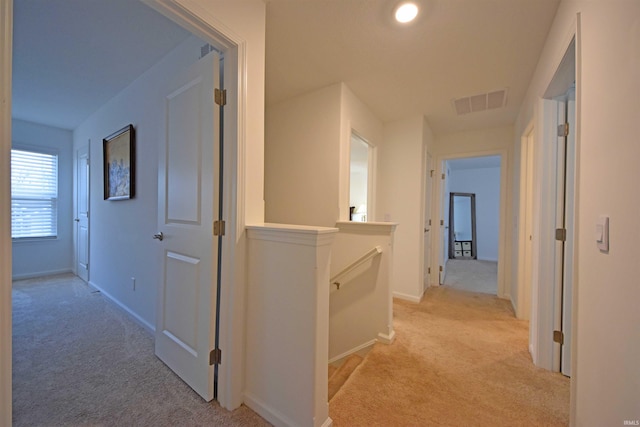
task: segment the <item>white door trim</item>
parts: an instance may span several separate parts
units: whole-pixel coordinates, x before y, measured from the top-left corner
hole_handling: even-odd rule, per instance
[[[496,149],[484,151],[459,153],[454,154],[438,155],[436,162],[436,177],[440,177],[446,171],[442,171],[444,163],[448,160],[473,157],[494,156],[501,156],[500,171],[500,213],[498,259],[497,290],[497,297],[505,299],[510,299],[510,289],[507,288],[505,279],[507,268],[506,261],[507,237],[507,226],[509,222],[507,200],[509,161],[509,149]],[[439,224],[441,220],[448,222],[448,218],[442,218],[443,212],[441,204],[445,203],[442,199],[443,194],[442,185],[436,185],[433,199],[439,204],[434,210],[437,214],[434,223]],[[442,248],[440,246],[442,240],[441,231],[442,227],[437,227],[433,229],[435,233],[432,237],[432,244],[436,246],[432,248],[432,265],[439,265],[440,259],[435,264],[433,257],[440,254]]]
[[[520,161],[519,194],[518,237],[518,249],[517,274],[518,292],[516,296],[516,314],[519,319],[529,320],[531,311],[531,292],[533,253],[533,231],[532,226],[533,222],[534,178],[533,173],[535,150],[535,129],[533,119],[527,127],[521,137]],[[530,328],[535,327],[532,323]]]
[[[11,369],[12,351],[12,319],[11,315],[12,259],[11,227],[10,212],[4,209],[0,213],[0,349],[0,408],[0,425],[10,426],[12,422],[12,373]],[[12,63],[13,7],[13,0],[0,0],[0,160],[3,164],[0,168],[0,206],[10,206],[10,161],[11,139],[11,97]]]
[[[224,86],[227,91],[227,104],[225,108],[223,128],[224,159],[223,194],[224,218],[227,222],[227,230],[222,249],[224,256],[221,264],[222,272],[221,306],[219,326],[219,346],[223,352],[222,361],[218,373],[218,402],[225,408],[231,410],[240,406],[243,401],[244,375],[244,319],[243,315],[245,284],[245,273],[243,248],[245,219],[245,184],[246,176],[245,157],[246,137],[245,132],[247,72],[246,52],[247,42],[204,9],[197,9],[192,5],[189,10],[176,0],[142,0],[143,2],[198,36],[208,41],[224,55]]]

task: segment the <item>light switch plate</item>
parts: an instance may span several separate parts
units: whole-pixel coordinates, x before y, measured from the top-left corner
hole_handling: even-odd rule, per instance
[[[608,252],[609,248],[609,216],[600,216],[596,224],[596,234],[595,234],[597,246],[599,250],[604,252]]]

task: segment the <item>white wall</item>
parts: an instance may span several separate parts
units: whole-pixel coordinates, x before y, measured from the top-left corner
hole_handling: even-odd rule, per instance
[[[572,366],[572,426],[622,425],[623,420],[639,420],[640,370],[637,362],[640,358],[640,313],[638,309],[640,265],[637,261],[637,242],[640,235],[640,199],[628,196],[637,193],[637,160],[640,156],[640,146],[637,142],[640,98],[631,95],[640,92],[640,4],[631,0],[610,1],[563,1],[560,5],[516,125],[516,145],[530,120],[568,45],[578,20],[579,26],[577,45],[578,164],[577,193],[577,260],[574,291],[574,356]],[[602,214],[610,216],[610,251],[602,254],[596,247],[594,233],[596,219]]]
[[[80,125],[74,132],[74,145],[76,150],[88,143],[90,152],[90,283],[98,288],[129,310],[152,330],[155,324],[156,291],[160,275],[158,268],[160,262],[157,241],[151,239],[157,228],[158,190],[158,148],[164,125],[164,91],[167,80],[179,71],[198,59],[203,42],[192,36]],[[103,201],[103,170],[102,139],[129,123],[133,124],[136,131],[136,193],[134,199],[121,201]],[[131,277],[135,277],[137,286],[133,289]]]
[[[338,219],[339,188],[340,112],[341,84],[335,84],[316,91],[293,98],[268,107],[266,111],[265,176],[266,222],[333,227]]]
[[[450,192],[476,193],[476,222],[477,256],[478,260],[498,261],[500,209],[500,166],[491,168],[467,169],[452,170],[450,177]]]
[[[375,149],[382,139],[382,124],[354,94],[344,84],[339,83],[268,106],[266,110],[265,179],[266,221],[282,223],[323,226],[334,226],[337,220],[349,220],[349,165],[351,132],[355,131]],[[371,174],[376,175],[375,164]],[[371,211],[367,217],[373,218]]]
[[[355,132],[369,144],[372,159],[368,172],[371,184],[368,189],[368,203],[367,221],[380,220],[376,218],[376,204],[377,184],[379,180],[377,171],[378,147],[382,143],[383,133],[383,124],[368,108],[365,104],[356,97],[346,85],[341,84],[341,100],[340,115],[341,119],[340,142],[340,168],[339,175],[340,179],[339,192],[339,220],[345,221],[349,219],[349,186],[345,183],[349,182],[350,144],[352,133]]]
[[[14,119],[12,123],[12,141],[14,146],[18,145],[28,149],[28,147],[54,149],[58,155],[58,235],[56,239],[34,240],[13,242],[12,249],[12,275],[14,279],[68,272],[72,270],[73,256],[73,245],[72,238],[74,225],[72,207],[72,182],[73,178],[72,131]]]
[[[433,136],[425,117],[417,115],[384,125],[384,137],[378,153],[378,197],[376,219],[398,223],[394,239],[394,260],[392,270],[392,287],[394,296],[416,302],[421,300],[424,289],[423,281],[424,233],[424,203],[426,179],[424,160],[426,149],[432,144]]]

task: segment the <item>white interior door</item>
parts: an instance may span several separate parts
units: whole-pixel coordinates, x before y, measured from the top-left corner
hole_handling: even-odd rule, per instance
[[[554,367],[565,375],[570,376],[571,342],[571,316],[573,279],[574,235],[575,151],[575,89],[570,89],[560,102],[558,100],[558,125],[568,124],[568,131],[566,135],[558,135],[557,162],[557,179],[556,228],[565,230],[564,238],[556,240],[556,277],[554,313],[554,330],[562,333],[560,340],[554,343]]]
[[[76,274],[87,283],[89,276],[89,169],[90,167],[88,146],[77,150],[76,163],[76,180],[77,184],[76,195],[76,213],[75,217],[76,231],[75,257],[76,263]]]
[[[433,176],[435,172],[433,169],[433,163],[431,154],[427,152],[426,167],[425,202],[424,211],[424,281],[423,285],[425,290],[431,285],[431,239],[432,231],[431,233],[432,221],[431,214],[432,200],[431,202],[432,194]]]
[[[213,238],[213,222],[218,211],[219,153],[219,108],[214,102],[214,89],[219,83],[219,59],[216,52],[212,52],[174,78],[167,87],[165,101],[166,133],[159,153],[159,194],[158,233],[155,237],[162,254],[162,267],[157,309],[155,351],[157,356],[208,402],[214,398],[214,368],[210,363],[210,352],[214,349],[217,263],[217,238]]]

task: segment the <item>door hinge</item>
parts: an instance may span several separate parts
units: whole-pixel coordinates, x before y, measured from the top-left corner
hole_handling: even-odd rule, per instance
[[[215,102],[217,105],[222,106],[226,105],[226,90],[222,90],[217,88],[214,91],[214,98]]]
[[[213,235],[216,236],[224,236],[225,234],[225,221],[223,220],[215,220],[213,224]]]
[[[558,125],[558,129],[557,136],[560,137],[565,137],[569,135],[569,124],[567,123],[562,124]]]
[[[567,234],[567,230],[563,228],[560,228],[555,230],[555,239],[558,241],[566,241]]]
[[[209,363],[210,367],[212,365],[221,364],[221,349],[217,348],[212,350],[211,350],[209,358]]]
[[[428,221],[428,225],[431,226],[432,225],[432,221],[430,218]]]
[[[445,178],[445,173],[442,173],[441,178],[443,181]]]
[[[562,345],[564,344],[564,333],[561,331],[554,330],[553,333],[553,341]]]
[[[429,266],[427,269],[427,273],[430,274],[431,274],[431,269]]]
[[[443,266],[439,266],[439,271],[442,272],[443,270]]]
[[[430,170],[430,177],[433,177],[435,172],[435,170]]]
[[[440,220],[440,225],[443,226],[444,226],[444,220]]]

